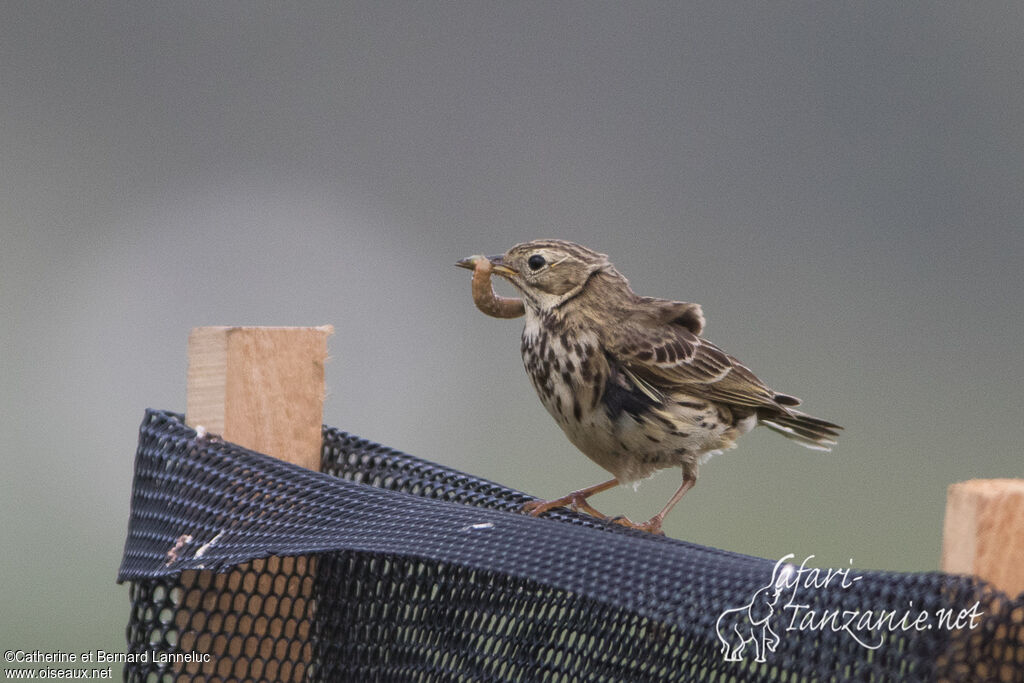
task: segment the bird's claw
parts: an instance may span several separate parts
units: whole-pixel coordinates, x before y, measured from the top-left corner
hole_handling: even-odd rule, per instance
[[[662,527],[662,517],[657,515],[642,523],[636,523],[622,515],[612,517],[602,514],[586,502],[586,497],[579,494],[582,492],[575,492],[562,498],[550,501],[538,500],[530,501],[522,505],[521,511],[535,517],[539,516],[553,509],[561,507],[568,507],[575,512],[582,512],[612,524],[617,524],[625,527],[642,531],[657,535],[664,535]]]
[[[609,520],[607,516],[597,510],[587,502],[587,497],[578,491],[561,498],[550,501],[537,500],[524,503],[521,510],[533,517],[537,517],[553,509],[567,506],[574,512],[581,512],[603,520]]]
[[[521,511],[530,515],[530,516],[537,517],[553,508],[558,506],[548,506],[549,501],[539,500],[534,500],[524,503],[521,508]]]
[[[662,528],[662,517],[656,516],[642,523],[637,523],[633,522],[623,515],[607,519],[611,524],[617,524],[625,527],[642,531],[657,535],[664,535]]]

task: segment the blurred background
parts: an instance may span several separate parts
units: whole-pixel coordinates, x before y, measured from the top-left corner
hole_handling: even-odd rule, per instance
[[[184,411],[187,332],[198,325],[334,325],[324,421],[396,448],[548,498],[602,480],[606,474],[572,447],[539,403],[523,371],[518,351],[521,322],[488,319],[471,304],[469,274],[452,263],[536,237],[569,238],[608,254],[639,293],[703,303],[709,338],[747,363],[775,389],[803,397],[806,410],[847,427],[833,454],[814,453],[761,429],[703,467],[701,481],[667,520],[666,532],[675,537],[764,557],[816,555],[817,566],[927,571],[938,567],[946,486],[971,477],[1024,477],[1021,447],[1024,310],[1024,6],[1019,3],[874,5],[611,3],[108,3],[20,2],[0,7],[0,449],[8,471],[0,481],[0,647],[123,650],[128,590],[114,583],[125,534],[137,428],[147,407]],[[633,490],[602,493],[596,507],[642,520],[659,509],[680,481],[668,470]]]

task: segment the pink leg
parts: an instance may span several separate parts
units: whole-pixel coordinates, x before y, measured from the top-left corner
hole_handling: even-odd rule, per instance
[[[696,482],[696,477],[684,473],[684,478],[682,484],[662,510],[648,521],[639,524],[632,522],[626,518],[620,518],[614,521],[624,526],[649,532],[655,534],[663,534],[662,525],[664,518],[679,501],[687,491],[693,487]]]
[[[603,519],[607,519],[607,517],[588,504],[585,500],[591,496],[614,487],[619,483],[617,479],[613,479],[581,490],[575,491],[561,498],[549,501],[531,501],[523,505],[522,510],[535,517],[555,508],[568,506],[575,511],[582,511],[593,516]]]

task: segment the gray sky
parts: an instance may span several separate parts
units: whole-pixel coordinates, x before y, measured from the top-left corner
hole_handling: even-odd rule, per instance
[[[966,478],[1023,476],[1020,442],[1024,270],[1024,7],[1020,4],[658,3],[76,3],[21,2],[0,8],[0,374],[0,445],[10,473],[0,482],[2,642],[17,648],[121,646],[128,592],[113,584],[125,533],[136,431],[145,407],[184,410],[187,330],[207,324],[335,325],[324,421],[394,447],[546,497],[602,480],[605,474],[569,445],[532,392],[518,358],[520,322],[488,319],[472,308],[467,273],[451,267],[456,259],[538,237],[566,237],[607,253],[641,294],[701,302],[709,321],[706,334],[778,389],[804,398],[806,410],[848,427],[831,455],[809,452],[766,431],[747,435],[736,450],[714,459],[665,525],[671,536],[766,557],[817,555],[821,565],[930,571],[938,566],[946,485]],[[679,482],[670,470],[634,491],[604,493],[594,504],[642,520],[660,508]]]

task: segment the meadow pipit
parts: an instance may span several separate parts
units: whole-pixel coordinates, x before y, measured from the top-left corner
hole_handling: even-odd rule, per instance
[[[811,449],[831,450],[840,426],[794,410],[801,400],[771,390],[743,364],[700,336],[705,322],[700,305],[638,296],[605,255],[571,242],[549,239],[517,244],[501,257],[473,256],[455,264],[474,270],[473,295],[478,308],[495,317],[510,318],[526,314],[521,349],[526,371],[541,400],[572,443],[596,463],[613,474],[614,478],[555,500],[530,502],[523,508],[534,516],[565,505],[609,520],[586,502],[590,496],[619,484],[638,481],[663,468],[681,466],[683,483],[660,512],[639,525],[619,516],[612,521],[659,534],[664,517],[697,480],[699,466],[712,455],[735,446],[735,439],[761,424]],[[507,279],[522,295],[522,300],[495,296],[490,281],[492,273]]]

